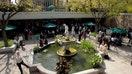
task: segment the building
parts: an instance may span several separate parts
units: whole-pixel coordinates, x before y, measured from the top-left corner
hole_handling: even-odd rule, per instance
[[[48,6],[53,5],[55,6],[55,10],[58,11],[60,10],[58,9],[63,9],[66,2],[68,2],[68,0],[32,0],[35,2],[40,5],[41,3],[43,6],[43,10],[45,11],[49,11],[51,9],[48,9]]]
[[[0,0],[0,2],[11,2],[11,0]]]

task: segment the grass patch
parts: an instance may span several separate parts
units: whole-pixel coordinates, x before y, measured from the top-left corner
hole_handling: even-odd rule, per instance
[[[8,46],[10,46],[14,44],[14,41],[12,40],[8,40]],[[0,48],[1,48],[5,46],[3,41],[0,41]]]

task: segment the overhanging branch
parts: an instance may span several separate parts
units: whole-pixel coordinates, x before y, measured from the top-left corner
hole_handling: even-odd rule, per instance
[[[8,23],[10,18],[14,16],[14,15],[18,13],[19,12],[10,12],[8,15],[7,19],[6,20],[5,26],[7,26]]]

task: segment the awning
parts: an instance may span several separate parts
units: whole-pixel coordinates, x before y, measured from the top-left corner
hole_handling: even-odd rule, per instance
[[[47,23],[49,24],[46,24],[42,27],[49,28],[55,28],[56,26],[56,25],[52,23]]]
[[[87,22],[83,24],[86,24],[84,25],[91,26],[95,26],[95,24],[91,22]]]
[[[11,30],[17,29],[16,28],[16,26],[8,25],[7,25],[5,29],[6,31]],[[0,30],[1,32],[1,28]]]

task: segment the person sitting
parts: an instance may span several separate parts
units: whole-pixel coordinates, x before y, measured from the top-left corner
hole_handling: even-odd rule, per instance
[[[103,45],[105,44],[102,43],[99,48],[99,52],[103,58],[108,59],[109,59],[107,48],[107,44]]]
[[[44,44],[47,45],[48,43],[48,41],[46,37],[44,40]]]
[[[39,42],[39,46],[42,47],[44,46],[43,43],[44,45],[43,40],[44,39],[40,39]]]

